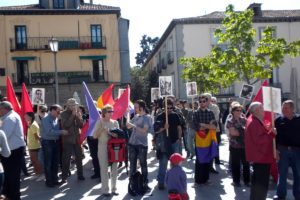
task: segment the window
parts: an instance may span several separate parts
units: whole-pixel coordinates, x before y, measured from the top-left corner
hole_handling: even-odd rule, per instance
[[[102,46],[102,34],[101,25],[91,25],[91,37],[92,47],[98,47],[98,48]]]
[[[28,61],[26,60],[18,60],[16,61],[17,67],[17,82],[18,84],[22,84],[24,82],[26,84],[30,83],[29,82],[29,76],[28,65]]]
[[[220,43],[220,44],[218,43],[219,39],[219,38],[214,35],[214,33],[216,30],[216,28],[212,28],[210,32],[211,43],[212,47],[216,46],[217,44],[224,52],[227,48],[228,42]],[[222,30],[223,32],[226,30]]]
[[[258,31],[259,39],[260,41],[263,37],[263,31],[267,28],[265,27],[258,27]],[[274,30],[272,35],[274,39],[275,38],[277,37],[276,32],[276,27],[274,26],[272,26],[273,30]]]
[[[5,68],[0,68],[0,76],[5,76]]]
[[[27,47],[27,41],[26,26],[15,26],[15,41],[16,49],[26,49]]]
[[[103,81],[105,80],[104,73],[104,67],[103,60],[93,60],[93,77],[94,81]]]
[[[63,9],[64,7],[64,0],[53,0],[53,8],[58,9]]]

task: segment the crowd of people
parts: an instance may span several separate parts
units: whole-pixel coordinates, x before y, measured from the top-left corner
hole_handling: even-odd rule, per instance
[[[300,136],[298,132],[300,128],[300,116],[295,113],[295,106],[293,101],[287,100],[282,103],[282,114],[274,117],[274,122],[265,120],[263,104],[259,102],[252,102],[246,110],[237,100],[230,102],[228,111],[221,113],[217,103],[217,99],[208,93],[200,95],[193,103],[182,100],[177,100],[172,96],[153,102],[149,111],[144,100],[137,100],[134,104],[134,113],[130,115],[125,114],[123,118],[118,120],[112,120],[114,106],[106,104],[100,111],[101,117],[96,123],[92,135],[87,136],[86,140],[92,160],[94,173],[90,179],[98,179],[101,184],[101,194],[105,196],[118,196],[118,168],[124,163],[108,162],[108,142],[112,139],[120,136],[111,130],[121,129],[126,137],[126,160],[125,165],[129,167],[128,181],[130,185],[140,165],[141,171],[141,184],[145,192],[150,191],[148,172],[148,133],[153,135],[152,145],[155,150],[159,166],[157,170],[157,186],[159,190],[165,190],[169,195],[169,199],[190,199],[187,190],[187,178],[184,170],[180,165],[186,159],[195,159],[194,176],[194,187],[210,185],[210,173],[219,173],[214,166],[221,164],[217,145],[221,143],[221,135],[223,131],[228,135],[229,143],[229,166],[232,177],[232,186],[237,187],[242,187],[241,180],[243,180],[243,187],[250,187],[250,200],[266,200],[271,170],[273,178],[277,183],[277,195],[275,199],[281,200],[287,197],[287,180],[288,168],[292,167],[293,177],[293,195],[296,200],[300,200]],[[75,98],[69,98],[63,107],[57,104],[51,105],[48,109],[47,105],[39,105],[36,113],[29,112],[24,115],[28,130],[23,130],[22,121],[20,115],[14,111],[10,102],[6,101],[0,102],[0,152],[1,156],[0,173],[0,189],[2,194],[0,199],[20,200],[20,176],[22,168],[26,167],[24,155],[28,151],[34,174],[35,181],[45,181],[46,187],[54,187],[58,185],[67,184],[70,174],[70,163],[75,162],[77,171],[77,178],[80,182],[85,180],[82,161],[84,157],[80,135],[89,118],[84,106],[79,106]],[[198,148],[199,144],[208,144],[209,150]],[[214,135],[217,142],[214,147]]]

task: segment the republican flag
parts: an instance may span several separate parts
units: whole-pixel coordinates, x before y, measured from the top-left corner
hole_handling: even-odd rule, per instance
[[[97,101],[97,107],[101,109],[107,104],[109,104],[113,106],[115,103],[115,102],[112,96],[112,92],[114,85],[115,84],[111,84],[102,94],[103,95],[100,95]]]
[[[33,112],[33,109],[31,101],[27,91],[26,87],[24,83],[22,83],[22,89],[21,106],[21,116],[23,127],[25,137],[27,134],[27,124],[25,120],[25,117],[24,117],[27,112]]]
[[[200,131],[196,132],[195,137],[196,155],[199,163],[207,163],[211,162],[211,160],[217,156],[218,156],[218,145],[216,135],[216,131],[215,129],[211,129],[207,132],[209,133],[206,133],[202,130],[198,130]]]
[[[88,119],[81,129],[80,139],[79,143],[82,144],[85,139],[87,135],[87,133],[89,126],[89,122]]]
[[[19,115],[21,114],[21,110],[20,105],[15,94],[15,92],[12,85],[10,78],[7,75],[6,80],[7,87],[6,91],[7,95],[6,94],[7,100],[8,101],[12,104],[13,108],[13,110],[19,114]]]
[[[130,89],[129,85],[124,92],[122,94],[116,101],[114,105],[114,112],[112,116],[112,119],[116,120],[122,117],[127,110],[129,106]]]
[[[263,98],[262,87],[264,86],[268,86],[268,82],[269,81],[265,80],[262,85],[259,89],[256,95],[253,100],[254,103],[256,101],[262,103],[263,105]],[[271,123],[272,117],[272,113],[268,111],[265,111],[264,114],[264,119],[265,123],[269,125]]]
[[[84,81],[82,84],[83,85],[83,89],[85,97],[85,98],[89,112],[89,125],[87,130],[84,134],[84,138],[87,136],[92,136],[94,128],[96,124],[97,120],[101,119],[100,118],[100,115],[95,105],[91,95]]]

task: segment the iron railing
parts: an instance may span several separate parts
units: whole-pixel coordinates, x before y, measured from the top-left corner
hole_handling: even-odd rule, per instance
[[[56,37],[56,38],[59,42],[59,48],[60,50],[73,49],[97,49],[106,48],[106,37],[96,38],[88,36],[81,36],[79,37]],[[10,38],[10,50],[12,51],[25,50],[45,50],[50,49],[49,46],[49,41],[52,37],[26,37],[26,42],[18,43],[15,38]]]

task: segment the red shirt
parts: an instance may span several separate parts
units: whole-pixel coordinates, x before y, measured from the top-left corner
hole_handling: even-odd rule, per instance
[[[271,163],[274,161],[273,150],[273,140],[274,136],[272,132],[268,130],[264,124],[256,117],[252,115],[247,119],[245,131],[245,143],[246,159],[248,162],[259,163]]]

